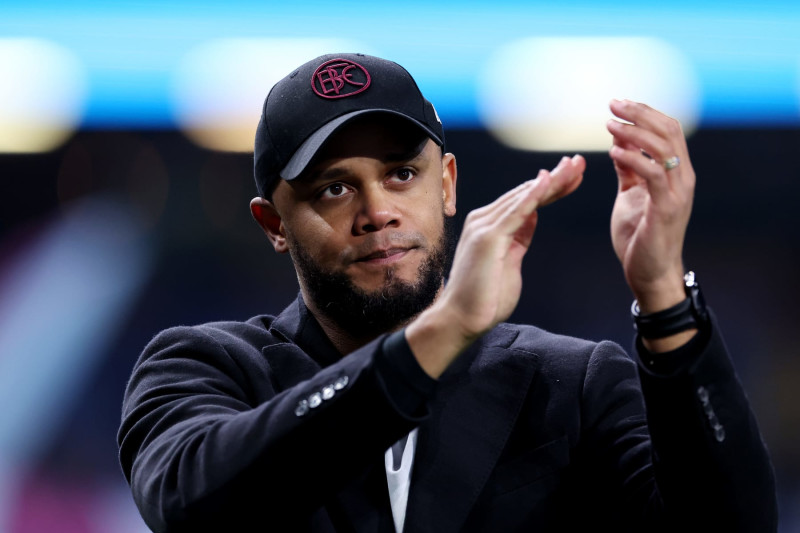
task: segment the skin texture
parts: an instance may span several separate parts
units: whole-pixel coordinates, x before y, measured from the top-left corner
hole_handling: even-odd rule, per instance
[[[277,184],[271,201],[254,197],[250,209],[278,253],[292,253],[299,245],[319,267],[346,275],[356,287],[367,292],[381,291],[391,279],[414,284],[421,266],[441,241],[444,218],[456,214],[456,157],[442,152],[430,139],[415,140],[408,128],[386,118],[374,117],[349,124],[337,132],[299,179]],[[564,157],[552,171],[540,170],[536,176],[467,216],[447,281],[431,305],[395,328],[406,327],[405,337],[423,369],[436,379],[469,344],[511,315],[519,300],[522,282],[521,265],[531,246],[537,223],[537,208],[567,196],[580,185],[586,166],[583,156]],[[682,249],[691,207],[695,179],[682,131],[677,121],[641,103],[614,100],[610,111],[630,125],[612,119],[607,126],[615,140],[610,152],[620,182],[611,222],[612,241],[629,286],[646,314],[667,308],[684,299]],[[298,277],[307,305],[341,353],[348,353],[375,338],[344,329],[312,300],[300,271]],[[691,331],[644,343],[651,351],[667,351],[682,345],[697,332]],[[661,163],[676,154],[682,164],[667,172]]]

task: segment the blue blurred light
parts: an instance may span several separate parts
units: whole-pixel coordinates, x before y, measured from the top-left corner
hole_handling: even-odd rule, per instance
[[[0,284],[0,403],[5,407],[0,422],[0,461],[19,467],[33,462],[59,429],[61,420],[94,370],[96,361],[108,356],[105,350],[124,323],[125,318],[152,266],[150,249],[142,235],[142,229],[134,213],[121,202],[99,197],[84,200],[53,219],[41,236],[11,258]]]
[[[480,127],[476,98],[478,75],[495,50],[512,40],[546,36],[645,36],[663,39],[684,53],[695,69],[701,85],[701,125],[800,125],[800,100],[797,81],[800,68],[800,5],[796,2],[770,0],[757,3],[672,1],[668,6],[650,7],[634,1],[552,3],[499,0],[490,2],[444,0],[438,3],[407,1],[400,10],[396,5],[352,1],[330,2],[122,2],[29,2],[7,0],[0,9],[0,37],[21,36],[49,39],[72,50],[83,61],[88,72],[90,95],[82,126],[92,128],[124,128],[175,127],[170,102],[170,81],[183,56],[195,47],[211,39],[238,37],[257,38],[347,38],[366,43],[374,52],[402,63],[413,73],[448,127]]]

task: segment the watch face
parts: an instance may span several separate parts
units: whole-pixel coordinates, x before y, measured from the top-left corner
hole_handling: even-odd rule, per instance
[[[689,271],[684,274],[684,282],[687,287],[691,287],[696,285],[697,283],[695,274],[693,271]]]

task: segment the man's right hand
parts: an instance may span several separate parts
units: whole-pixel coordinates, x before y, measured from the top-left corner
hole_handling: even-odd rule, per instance
[[[515,309],[520,297],[522,283],[521,268],[522,260],[530,247],[537,223],[537,208],[552,202],[574,191],[580,183],[586,166],[583,156],[577,155],[572,158],[564,157],[552,171],[541,170],[536,179],[528,181],[509,191],[490,204],[473,211],[467,216],[457,247],[448,282],[435,302],[406,328],[405,334],[411,348],[421,366],[430,376],[437,378],[466,347],[497,324],[507,319]]]

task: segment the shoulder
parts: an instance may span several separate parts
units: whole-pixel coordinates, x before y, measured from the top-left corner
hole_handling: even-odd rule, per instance
[[[275,317],[268,315],[260,315],[245,321],[217,321],[194,325],[182,325],[171,327],[161,331],[148,343],[146,351],[157,349],[176,344],[182,346],[215,344],[223,347],[242,348],[249,346],[260,350],[263,346],[276,342],[275,336],[270,331],[270,326]]]
[[[590,373],[599,366],[620,365],[635,369],[635,362],[627,352],[616,342],[609,340],[596,341],[552,332],[530,325],[507,323],[501,323],[493,331],[491,340],[504,339],[508,349],[531,353],[538,361],[540,368],[557,372],[576,372],[582,374]]]
[[[505,335],[512,334],[514,339],[508,348],[513,357],[519,351],[527,352],[535,369],[535,388],[547,391],[547,401],[553,405],[552,412],[560,412],[569,421],[569,413],[579,412],[589,428],[613,407],[615,413],[639,419],[644,408],[636,361],[618,343],[608,340],[595,341],[551,332],[530,325],[500,324],[501,330],[505,330]]]
[[[189,389],[205,382],[211,389],[221,387],[229,391],[242,390],[241,397],[255,397],[256,384],[270,383],[270,369],[265,360],[262,351],[265,346],[281,342],[269,329],[272,318],[268,316],[258,316],[245,321],[223,321],[192,325],[181,325],[162,330],[147,343],[134,365],[125,396],[135,399],[142,394],[150,394],[153,389],[173,391],[176,387]]]
[[[270,325],[275,318],[270,315],[259,315],[244,321],[224,320],[226,321],[207,322],[203,324],[185,325],[174,326],[161,331],[153,338],[152,343],[184,339],[189,340],[200,340],[204,338],[225,344],[243,343],[248,344],[258,344],[263,340],[270,339],[272,335],[269,330]]]
[[[505,344],[508,348],[531,351],[543,357],[559,356],[565,354],[575,355],[580,354],[590,354],[596,351],[602,352],[611,351],[625,353],[624,349],[616,342],[609,340],[591,340],[563,334],[556,333],[531,325],[508,323],[501,323],[487,336],[490,343],[495,344]]]

